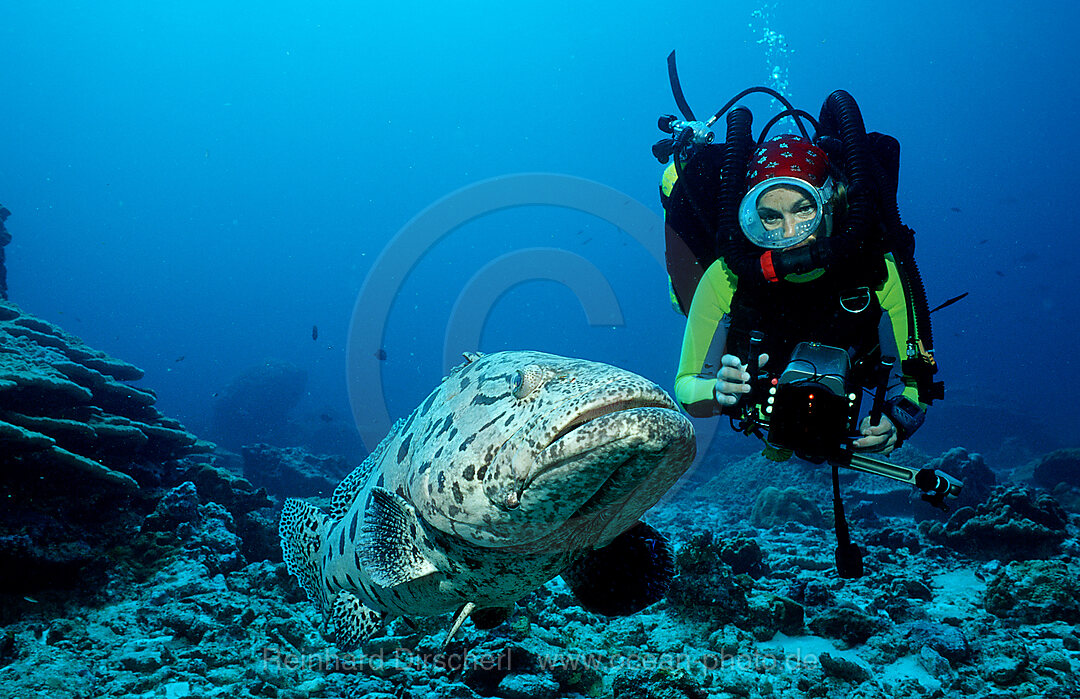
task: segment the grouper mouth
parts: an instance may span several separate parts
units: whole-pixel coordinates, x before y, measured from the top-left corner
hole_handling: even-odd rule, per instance
[[[639,398],[621,400],[589,409],[576,417],[555,434],[543,451],[545,451],[571,432],[593,421],[607,416],[640,408],[656,408],[673,410],[674,406],[667,402],[653,399]]]
[[[525,490],[540,477],[569,464],[583,461],[596,452],[612,447],[619,442],[639,436],[636,429],[647,415],[662,411],[675,415],[679,415],[674,405],[668,401],[649,397],[639,397],[613,401],[592,407],[578,414],[555,433],[547,444],[536,455],[535,460],[527,475],[520,484],[521,489]],[[615,427],[621,422],[623,429]]]

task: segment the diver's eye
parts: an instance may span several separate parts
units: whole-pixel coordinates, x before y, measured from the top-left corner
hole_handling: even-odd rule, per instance
[[[816,206],[812,205],[806,205],[795,210],[795,215],[802,219],[808,219],[813,217],[817,211]]]
[[[533,392],[541,384],[542,373],[539,367],[534,365],[530,365],[516,372],[510,377],[510,385],[511,391],[516,398],[523,399]]]

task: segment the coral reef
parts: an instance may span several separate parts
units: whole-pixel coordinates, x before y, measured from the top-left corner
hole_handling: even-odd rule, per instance
[[[4,247],[11,242],[11,235],[6,229],[4,224],[11,212],[6,208],[0,205],[0,299],[6,300],[8,297],[6,276],[5,253]]]
[[[0,301],[0,448],[23,469],[57,481],[70,476],[98,482],[120,490],[133,491],[139,489],[140,464],[180,457],[209,448],[175,421],[167,418],[153,407],[157,397],[151,391],[126,383],[143,377],[139,368],[88,347],[80,340],[49,323],[25,313],[9,301]]]
[[[772,486],[763,489],[755,500],[751,515],[751,521],[754,526],[765,528],[782,525],[788,522],[796,522],[813,526],[823,526],[824,518],[816,503],[800,489],[791,487],[782,490]]]
[[[0,304],[0,403],[5,464],[0,494],[0,695],[57,697],[333,697],[468,699],[727,699],[731,697],[858,697],[1080,696],[1080,682],[1072,671],[1080,657],[1080,543],[1071,517],[1052,497],[1023,488],[1000,486],[939,522],[894,516],[867,486],[862,525],[867,575],[857,580],[840,579],[834,569],[835,538],[814,501],[829,497],[827,471],[796,464],[770,465],[755,457],[719,468],[724,473],[696,492],[673,496],[649,513],[649,522],[675,546],[677,573],[667,598],[630,617],[603,617],[584,608],[559,577],[520,601],[505,619],[472,619],[444,649],[448,619],[396,620],[356,653],[343,653],[322,634],[322,620],[279,560],[273,492],[324,494],[352,464],[345,460],[252,443],[240,456],[214,451],[153,409],[153,393],[128,385],[140,372],[5,304]],[[909,451],[906,458],[989,484],[979,455],[952,449],[934,461]],[[97,465],[73,464],[54,447]],[[1042,461],[1056,465],[1064,456],[1050,453]]]
[[[1072,623],[1080,622],[1080,587],[1067,564],[1061,561],[1030,560],[1009,563],[988,585],[985,600],[986,610],[996,616],[1013,619],[1028,624],[1061,622]]]
[[[1067,535],[1068,516],[1050,494],[1040,494],[1021,486],[999,487],[992,492],[990,499],[976,507],[964,507],[955,511],[944,524],[927,521],[920,523],[920,530],[925,536],[974,557],[999,559],[1005,561],[1051,557],[1060,551],[1060,547]]]
[[[88,565],[97,562],[97,574],[107,564],[102,552],[130,537],[153,504],[154,494],[168,477],[167,464],[213,448],[152,407],[156,399],[151,391],[129,384],[143,375],[137,367],[87,347],[81,340],[5,301],[0,301],[0,447],[5,467],[0,489],[5,506],[0,513],[0,590],[34,590],[43,587],[70,586],[96,574]]]

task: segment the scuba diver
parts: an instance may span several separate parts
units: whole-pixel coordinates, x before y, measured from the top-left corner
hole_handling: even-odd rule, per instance
[[[962,483],[931,469],[911,469],[869,456],[889,454],[922,425],[928,404],[944,397],[943,383],[932,380],[937,370],[925,291],[914,259],[914,232],[902,223],[896,202],[900,143],[888,135],[867,132],[855,100],[842,90],[828,96],[816,120],[767,87],[744,89],[705,122],[696,120],[681,91],[672,52],[668,59],[672,90],[683,119],[664,114],[657,125],[669,136],[654,144],[653,153],[662,164],[672,160],[661,176],[660,195],[665,211],[667,264],[673,305],[687,317],[675,385],[675,397],[692,417],[729,416],[735,429],[762,438],[768,458],[781,462],[795,455],[813,463],[829,462],[833,467],[834,512],[838,539],[837,566],[842,577],[862,576],[861,550],[850,541],[840,498],[838,466],[909,482],[923,491],[923,499],[946,510],[945,497],[959,495]],[[734,104],[751,92],[766,92],[785,105],[753,139],[750,110]],[[793,119],[800,133],[769,137],[769,130],[784,117]],[[711,126],[726,114],[726,139],[716,144]],[[859,420],[863,390],[875,392],[872,409]],[[803,122],[813,125],[812,138]]]
[[[790,106],[771,120],[755,143],[750,133],[751,115],[745,107],[728,108],[749,91],[765,91],[786,102],[769,88],[751,88],[736,97],[708,123],[662,117],[660,126],[674,135],[653,147],[656,155],[674,157],[662,176],[661,193],[667,227],[667,259],[673,302],[687,317],[675,387],[676,397],[691,416],[735,415],[751,388],[751,369],[786,361],[801,343],[845,349],[849,357],[847,388],[886,386],[879,419],[863,418],[852,446],[857,451],[890,452],[922,425],[928,403],[942,396],[942,385],[931,378],[936,371],[925,295],[913,257],[913,232],[901,223],[896,205],[899,144],[894,138],[865,131],[857,104],[845,91],[834,92],[825,102],[818,120]],[[768,129],[784,116],[793,116],[803,133],[768,137]],[[728,133],[724,144],[714,144],[708,126],[727,111]],[[811,140],[801,122],[812,121],[816,134]],[[773,380],[791,363],[774,366]],[[882,363],[890,360],[888,377],[881,377]],[[677,103],[685,103],[673,77]]]

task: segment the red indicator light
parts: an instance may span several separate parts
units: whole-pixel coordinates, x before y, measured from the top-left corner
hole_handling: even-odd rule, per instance
[[[808,397],[810,401],[814,399],[814,394],[810,393]]]

